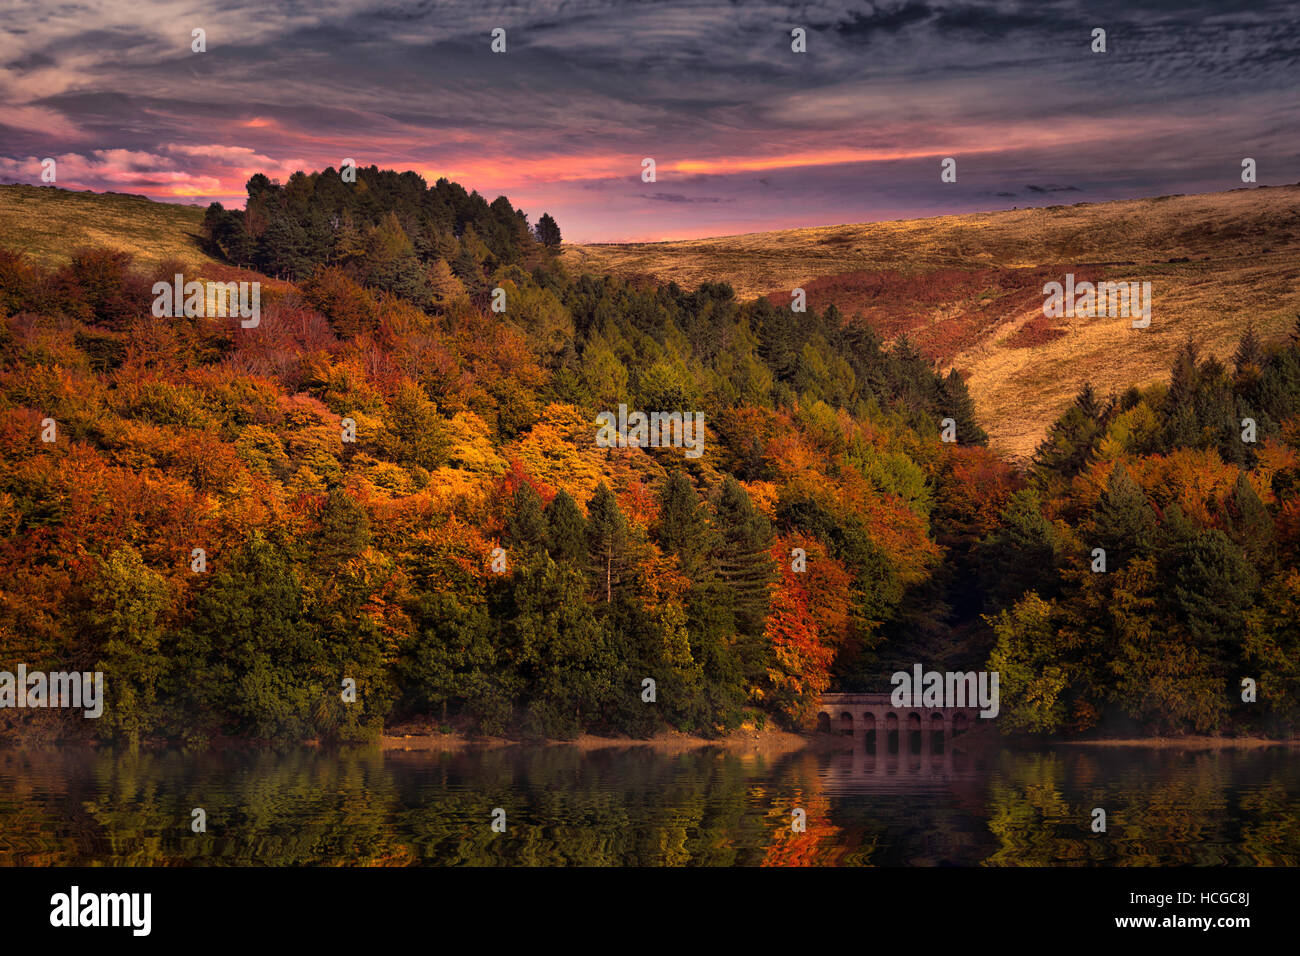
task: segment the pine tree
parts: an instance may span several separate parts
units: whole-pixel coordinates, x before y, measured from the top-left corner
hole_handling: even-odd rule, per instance
[[[1234,355],[1234,368],[1239,377],[1245,376],[1253,370],[1253,374],[1258,374],[1264,365],[1264,353],[1262,345],[1253,324],[1250,324],[1242,335]]]
[[[1228,534],[1231,539],[1246,555],[1251,565],[1262,570],[1271,566],[1274,553],[1274,522],[1244,471],[1238,474],[1231,497],[1227,501]]]
[[[428,278],[411,242],[394,212],[390,211],[367,237],[363,269],[366,284],[391,293],[419,305],[426,305],[432,300],[432,292]]]
[[[453,594],[430,592],[421,597],[415,616],[417,629],[397,667],[408,699],[407,705],[425,712],[435,708],[445,721],[450,706],[470,712],[482,732],[500,734],[506,732],[510,710],[510,699],[506,692],[510,682],[501,679],[506,668],[501,660],[501,653],[495,641],[493,622],[484,604],[464,604]]]
[[[585,560],[587,553],[586,520],[573,498],[566,491],[560,490],[545,509],[547,528],[547,547],[551,557],[559,563],[577,564]]]
[[[943,417],[950,417],[956,422],[956,435],[958,443],[965,445],[987,445],[988,435],[977,423],[974,402],[962,376],[953,368],[946,377],[937,378],[937,384],[939,411]]]
[[[457,299],[466,296],[465,286],[454,274],[445,260],[438,258],[426,269],[426,275],[430,285],[432,302],[436,306],[445,308]]]
[[[1170,549],[1162,561],[1162,578],[1170,583],[1166,591],[1175,614],[1186,622],[1192,638],[1201,646],[1238,644],[1244,638],[1246,609],[1252,606],[1259,582],[1258,574],[1246,561],[1241,550],[1219,529],[1203,529],[1193,538]],[[1219,651],[1219,659],[1225,661],[1229,651]]]
[[[1265,363],[1256,394],[1256,399],[1264,414],[1273,422],[1283,422],[1300,411],[1300,347],[1292,345],[1276,350]],[[1300,333],[1300,321],[1297,326]]]
[[[471,225],[459,240],[456,254],[450,262],[454,274],[464,285],[471,295],[482,293],[487,288],[482,260],[478,251],[483,247]]]
[[[1119,570],[1132,558],[1150,553],[1156,542],[1156,517],[1144,491],[1128,473],[1122,464],[1117,464],[1109,477],[1106,490],[1102,493],[1092,514],[1090,548],[1101,547],[1105,549],[1107,571]]]
[[[178,657],[183,663],[176,676],[179,691],[199,704],[194,721],[201,724],[216,719],[226,732],[268,738],[300,739],[315,735],[312,714],[323,697],[322,649],[304,611],[301,580],[286,551],[256,531],[229,563],[213,573],[210,586],[197,595],[192,620],[179,642]],[[337,688],[336,675],[330,674],[330,683]]]
[[[510,613],[504,636],[522,678],[520,690],[527,696],[523,728],[526,733],[553,738],[569,739],[596,722],[608,708],[614,688],[627,685],[625,674],[626,664],[617,658],[609,630],[594,612],[584,593],[586,583],[580,570],[553,562],[545,554],[525,565],[510,583]]]
[[[761,634],[769,604],[771,586],[775,579],[775,570],[770,552],[774,535],[768,519],[754,508],[745,490],[734,478],[727,476],[723,481],[715,506],[715,526],[718,536],[714,559],[720,580],[730,593],[738,630],[747,635]]]
[[[312,264],[308,254],[309,239],[304,228],[293,219],[283,215],[274,216],[258,241],[258,264],[260,269],[269,274],[294,280],[306,278],[311,272]]]
[[[1165,397],[1162,413],[1165,423],[1163,442],[1165,448],[1198,447],[1202,437],[1198,409],[1198,397],[1201,390],[1201,379],[1199,363],[1199,349],[1194,340],[1188,337],[1175,359],[1171,372],[1170,384]]]
[[[559,227],[554,218],[545,212],[538,221],[536,228],[536,238],[545,246],[552,249],[558,247],[561,243],[561,235]]]
[[[707,516],[690,480],[682,471],[675,471],[662,488],[659,495],[659,518],[653,530],[655,540],[664,552],[677,555],[683,568],[689,575],[697,572],[709,546],[709,532]]]
[[[1057,530],[1043,515],[1039,496],[1033,489],[1025,489],[1014,494],[1001,516],[999,527],[976,546],[976,558],[989,612],[1009,608],[1027,592],[1033,591],[1045,600],[1055,597],[1060,585],[1061,544]]]
[[[628,534],[627,525],[613,493],[603,481],[588,504],[587,538],[590,570],[598,592],[607,604],[611,602],[626,566]]]
[[[341,564],[359,555],[369,546],[371,538],[370,522],[366,512],[350,493],[337,486],[328,491],[321,515],[321,526],[312,549],[313,556],[328,566]]]
[[[1090,383],[1084,386],[1073,403],[1050,428],[1047,435],[1037,448],[1034,457],[1034,465],[1040,476],[1066,482],[1084,470],[1094,460],[1094,445],[1105,432],[1100,417],[1101,409]]]
[[[334,233],[334,240],[330,256],[330,260],[341,265],[346,265],[357,261],[363,258],[365,254],[365,241],[361,231],[356,226],[350,213],[345,210]]]
[[[1189,336],[1180,348],[1172,367],[1167,399],[1172,405],[1192,405],[1199,386],[1199,347],[1193,338]]]
[[[547,525],[543,510],[541,499],[534,487],[528,481],[521,481],[515,490],[512,503],[513,508],[507,523],[506,540],[510,548],[530,552],[544,549],[547,538]]]
[[[933,363],[923,355],[905,332],[894,343],[889,353],[888,378],[888,390],[892,399],[904,408],[912,410],[917,418],[928,418],[935,400],[937,388]]]

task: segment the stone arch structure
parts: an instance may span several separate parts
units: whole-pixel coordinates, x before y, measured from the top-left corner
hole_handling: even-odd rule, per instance
[[[871,731],[886,734],[907,731],[942,731],[945,735],[958,733],[968,729],[979,716],[978,707],[946,708],[896,708],[891,704],[891,694],[827,694],[822,697],[818,713],[818,729],[835,731],[863,738]]]

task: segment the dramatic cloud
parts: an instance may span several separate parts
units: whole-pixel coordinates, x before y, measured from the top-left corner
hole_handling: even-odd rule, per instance
[[[0,178],[38,182],[41,158],[57,158],[60,185],[137,192],[163,199],[241,204],[248,175],[338,166],[343,158],[454,178],[490,197],[504,193],[534,218],[549,210],[572,240],[664,238],[988,208],[1019,202],[1083,201],[1239,187],[1240,158],[1255,157],[1263,184],[1300,180],[1294,134],[1300,111],[1293,84],[1300,51],[1300,16],[1289,2],[1266,2],[1238,11],[1207,0],[1143,10],[1128,2],[899,2],[727,3],[716,0],[541,0],[537,2],[321,0],[312,3],[160,0],[92,3],[9,0],[0,39]],[[939,182],[940,159],[958,159],[957,183]],[[491,30],[507,30],[507,53],[489,52]],[[791,52],[791,29],[807,30],[807,54]],[[1091,53],[1092,30],[1107,30],[1107,53]],[[656,159],[657,183],[639,179],[644,157]],[[190,52],[193,29],[206,30],[207,53]]]

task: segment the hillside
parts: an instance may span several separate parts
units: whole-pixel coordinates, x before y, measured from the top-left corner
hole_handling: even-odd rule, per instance
[[[701,281],[729,281],[742,298],[769,294],[774,303],[787,304],[793,287],[805,287],[810,310],[835,305],[847,315],[864,317],[889,340],[904,332],[943,368],[956,367],[967,375],[980,420],[998,450],[1027,457],[1059,413],[1089,379],[1102,393],[1163,380],[1180,345],[1191,332],[1207,355],[1230,356],[1244,327],[1253,322],[1265,340],[1275,339],[1289,329],[1300,307],[1300,185],[1095,204],[1083,204],[892,222],[832,226],[675,242],[567,247],[564,261],[575,271],[654,275],[691,289]],[[1045,320],[1041,313],[1043,284],[1071,272],[1080,278],[1152,282],[1152,327],[1137,332],[1123,318]]]
[[[0,246],[21,249],[29,260],[40,265],[62,265],[74,250],[84,246],[115,248],[131,252],[138,262],[149,267],[172,259],[200,266],[216,262],[198,247],[197,238],[204,216],[204,207],[154,202],[142,196],[114,193],[78,192],[56,188],[21,185],[0,185]]]
[[[572,739],[584,733],[724,735],[746,723],[807,727],[825,690],[869,691],[912,662],[1001,673],[1002,727],[1021,733],[1292,733],[1300,723],[1300,633],[1300,330],[1272,345],[1243,333],[1227,366],[1185,347],[1155,387],[1110,401],[1087,390],[1052,425],[1043,455],[1025,472],[989,450],[965,381],[825,305],[837,298],[889,334],[908,331],[934,352],[1025,355],[1041,376],[1074,374],[1066,347],[1109,373],[1181,337],[1159,308],[1180,294],[1207,314],[1197,331],[1274,318],[1293,293],[1285,224],[1264,233],[1252,195],[1221,197],[1218,218],[1185,210],[1183,247],[1220,258],[1124,264],[1120,278],[1161,277],[1152,329],[1134,333],[1124,320],[1043,327],[1040,288],[1063,263],[897,261],[809,280],[806,314],[711,283],[688,288],[566,272],[508,200],[371,167],[354,196],[327,174],[296,174],[286,190],[257,175],[249,183],[252,218],[210,207],[200,228],[228,262],[197,267],[216,278],[262,269],[259,321],[155,309],[152,288],[175,268],[139,241],[170,227],[132,218],[169,212],[128,198],[11,191],[28,205],[7,220],[18,249],[0,248],[0,674],[32,661],[102,671],[112,689],[101,719],[0,709],[0,739],[35,734],[111,740],[372,740],[404,721],[488,734]],[[983,420],[1008,436],[1060,382],[1003,381],[1008,411]],[[1134,249],[1157,249],[1156,227],[1133,216]],[[85,222],[111,223],[103,242],[137,257],[89,247]],[[1259,703],[1229,692],[1242,674],[1259,675]],[[1118,267],[1094,261],[1065,267],[1095,279]],[[637,409],[682,413],[648,420]]]
[[[1204,354],[1229,357],[1244,326],[1253,322],[1266,341],[1287,331],[1300,305],[1300,185],[878,223],[830,226],[676,242],[566,246],[563,260],[573,272],[655,275],[690,289],[705,281],[728,281],[742,299],[766,295],[779,305],[789,301],[789,289],[802,285],[814,310],[834,304],[845,314],[866,319],[889,341],[904,332],[944,370],[955,367],[964,373],[994,448],[1017,457],[1027,457],[1086,380],[1103,392],[1162,381],[1188,332],[1198,338]],[[197,265],[215,264],[197,245],[203,207],[153,202],[143,197],[0,185],[0,246],[20,247],[35,264],[59,265],[80,245],[128,249],[145,266],[176,258]],[[1042,285],[1068,272],[1079,278],[1151,281],[1154,302],[1152,327],[1136,332],[1121,318],[1047,320],[1041,315]]]

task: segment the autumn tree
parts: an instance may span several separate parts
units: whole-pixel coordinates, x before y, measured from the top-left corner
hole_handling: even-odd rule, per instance
[[[96,578],[90,590],[90,604],[85,621],[100,654],[95,669],[104,672],[107,688],[102,721],[98,728],[104,736],[121,736],[133,743],[163,728],[159,691],[167,669],[167,640],[164,632],[172,599],[171,587],[160,574],[145,565],[138,551],[128,545],[118,548],[100,562]]]

